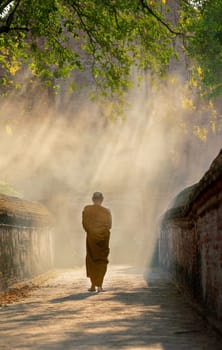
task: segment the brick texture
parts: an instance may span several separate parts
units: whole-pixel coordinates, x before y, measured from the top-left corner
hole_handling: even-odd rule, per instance
[[[181,284],[204,309],[209,314],[222,322],[222,151],[221,151],[199,183],[184,190],[176,198],[174,204],[165,214],[162,219],[160,229],[159,250],[160,262],[163,267],[170,271],[177,282]]]
[[[52,267],[53,259],[53,241],[52,220],[50,215],[45,207],[38,203],[25,201],[18,198],[0,195],[0,292],[4,290],[12,284],[35,276],[46,271]]]

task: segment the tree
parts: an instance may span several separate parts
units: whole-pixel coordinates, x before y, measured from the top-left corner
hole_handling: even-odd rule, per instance
[[[197,78],[200,84],[201,94],[210,98],[211,98],[221,95],[222,91],[222,2],[219,0],[192,0],[192,8],[188,2],[184,3],[185,16],[183,19],[186,25],[186,29],[189,34],[186,44],[186,49],[190,57],[192,57]]]
[[[192,59],[193,69],[199,82],[200,93],[211,97],[220,95],[222,91],[222,58],[222,4],[220,0],[103,0],[47,0],[43,1],[13,0],[1,0],[0,8],[0,83],[7,88],[12,84],[16,85],[16,78],[27,66],[31,75],[50,85],[57,79],[67,78],[74,69],[83,70],[90,67],[93,79],[106,95],[110,95],[126,91],[130,84],[131,68],[136,65],[139,69],[145,69],[152,73],[164,74],[168,66],[169,60],[172,55],[177,55],[175,48],[175,38],[178,37],[181,44],[185,43],[184,52]],[[172,24],[169,13],[177,3],[178,23]]]
[[[90,0],[86,1],[74,0],[38,0],[34,1],[22,0],[2,0],[0,4],[0,40],[1,84],[9,85],[12,77],[17,75],[26,65],[33,76],[40,78],[47,84],[51,84],[55,78],[67,78],[72,70],[77,69],[82,70],[90,66],[93,77],[97,85],[109,94],[126,90],[130,83],[131,67],[135,65],[141,69],[145,68],[154,73],[163,74],[168,64],[169,59],[174,52],[173,47],[173,38],[180,34],[166,19],[167,10],[166,0],[159,1],[137,0]]]

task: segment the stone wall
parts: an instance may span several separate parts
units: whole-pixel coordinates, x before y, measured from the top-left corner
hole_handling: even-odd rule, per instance
[[[1,291],[16,282],[31,278],[52,268],[53,264],[53,243],[52,220],[50,215],[46,208],[39,203],[25,201],[15,197],[9,197],[4,195],[0,195],[0,291]]]
[[[186,189],[179,194],[170,208],[166,212],[161,221],[160,229],[159,246],[160,264],[171,273],[177,282],[181,284],[204,309],[209,314],[222,321],[222,149],[221,151],[199,183]]]

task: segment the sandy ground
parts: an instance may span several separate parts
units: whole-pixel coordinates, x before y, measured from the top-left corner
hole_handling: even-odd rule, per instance
[[[29,296],[6,307],[0,307],[0,349],[65,350],[73,349],[100,350],[112,349],[137,350],[151,349],[160,350],[222,350],[222,339],[200,319],[163,273],[156,271],[150,272],[148,284],[143,277],[143,272],[135,268],[124,266],[109,266],[104,285],[106,291],[102,293],[91,293],[87,291],[89,284],[86,278],[84,269],[61,271],[57,271],[56,276],[41,283],[39,288],[32,290]]]

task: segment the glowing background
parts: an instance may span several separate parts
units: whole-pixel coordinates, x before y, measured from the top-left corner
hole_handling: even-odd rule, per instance
[[[101,110],[86,98],[76,99],[64,98],[64,103],[60,96],[60,109],[53,108],[46,103],[42,94],[35,96],[35,103],[30,113],[27,109],[27,101],[21,100],[12,96],[6,99],[0,110],[1,122],[0,137],[0,161],[1,180],[11,184],[27,199],[42,201],[46,204],[55,216],[56,238],[56,265],[70,267],[84,264],[85,248],[85,235],[81,226],[81,214],[83,206],[91,202],[91,196],[94,191],[102,191],[105,197],[104,205],[110,208],[113,215],[113,226],[111,240],[110,263],[147,264],[151,260],[158,232],[158,219],[177,192],[187,186],[199,180],[203,173],[219,150],[221,136],[214,133],[208,135],[207,141],[198,139],[193,133],[196,122],[204,123],[208,117],[207,111],[201,120],[197,120],[196,112],[184,94],[182,83],[169,82],[162,86],[151,88],[147,83],[131,92],[128,98],[130,106],[126,111],[126,118],[119,117],[106,119],[101,115]]]

